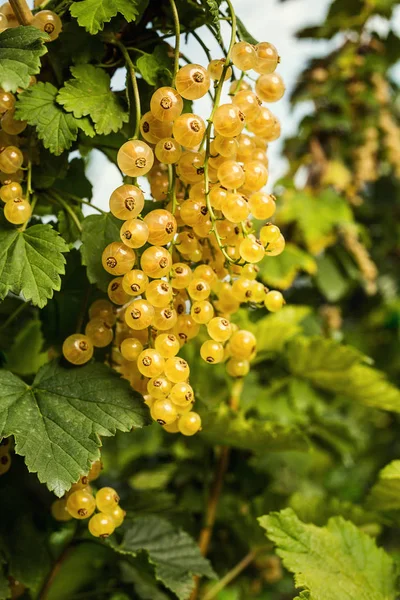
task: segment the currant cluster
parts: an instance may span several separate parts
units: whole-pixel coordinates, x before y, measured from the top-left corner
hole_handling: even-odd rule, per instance
[[[10,454],[11,446],[11,438],[3,438],[0,442],[0,476],[8,472],[11,466],[11,458]]]
[[[55,13],[49,10],[42,10],[33,15],[32,19],[29,25],[38,29],[48,34],[51,41],[55,40],[59,35],[62,29],[62,25],[60,17]],[[0,6],[0,32],[10,28],[18,27],[20,24],[17,19],[9,2],[6,2]],[[35,7],[36,7],[44,2],[35,0]]]
[[[268,221],[275,212],[275,198],[262,190],[268,179],[267,144],[280,136],[280,124],[268,107],[261,103],[278,101],[284,93],[284,83],[275,70],[280,58],[274,46],[266,42],[254,46],[240,41],[232,47],[231,61],[241,72],[241,79],[234,79],[230,86],[230,102],[218,104],[224,82],[233,76],[233,69],[225,59],[212,60],[207,68],[197,64],[187,64],[176,73],[175,87],[160,87],[152,96],[149,110],[140,120],[141,139],[132,139],[123,144],[118,153],[118,166],[129,179],[111,194],[110,212],[122,222],[119,241],[114,241],[103,250],[102,263],[105,270],[114,276],[108,287],[109,300],[97,300],[90,308],[85,334],[73,334],[64,342],[64,356],[74,364],[83,364],[91,358],[94,346],[106,346],[114,339],[113,362],[115,367],[144,397],[153,418],[169,432],[193,435],[201,428],[201,417],[192,410],[195,397],[189,382],[190,366],[179,354],[181,347],[199,334],[203,326],[209,336],[200,347],[201,359],[212,365],[225,361],[227,373],[233,377],[245,377],[256,352],[256,338],[250,331],[241,330],[230,320],[244,302],[276,312],[285,304],[281,292],[268,290],[257,278],[258,264],[265,257],[276,256],[284,250],[285,241],[278,227]],[[184,99],[197,100],[209,92],[212,79],[215,83],[214,106],[207,124],[197,113],[183,113]],[[153,209],[136,182],[136,178],[147,176],[153,201],[165,204]],[[251,68],[259,74],[254,92],[244,78]]]
[[[112,534],[116,528],[123,523],[126,513],[119,505],[119,498],[117,493],[112,487],[105,487],[101,488],[94,494],[89,484],[99,476],[102,468],[101,461],[94,462],[88,475],[81,477],[79,481],[73,485],[67,494],[62,498],[54,501],[51,509],[53,517],[59,521],[67,521],[73,518],[81,520],[90,518],[88,525],[89,532],[95,537],[105,538]],[[95,513],[96,508],[98,512]]]
[[[24,185],[25,193],[22,186],[27,158],[24,148],[26,142],[25,138],[20,136],[25,130],[27,126],[26,122],[15,119],[15,109],[16,97],[11,93],[0,89],[0,195],[0,199],[5,203],[4,210],[4,217],[11,223],[15,225],[22,225],[30,219],[32,212],[32,207],[29,201],[30,187],[29,177]],[[30,24],[47,33],[52,41],[57,38],[61,30],[61,20],[53,11],[44,10],[35,14]],[[8,1],[0,7],[0,32],[8,28],[15,27],[19,24]],[[35,77],[31,77],[30,86],[36,82]]]

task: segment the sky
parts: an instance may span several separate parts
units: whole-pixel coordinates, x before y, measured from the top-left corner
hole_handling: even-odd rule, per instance
[[[292,0],[282,3],[277,0],[232,0],[235,11],[252,35],[260,41],[269,41],[277,47],[281,60],[278,70],[286,83],[286,93],[282,100],[268,106],[281,121],[282,131],[281,139],[271,143],[268,151],[270,166],[270,177],[267,188],[271,189],[275,181],[286,171],[286,160],[281,156],[282,140],[294,134],[299,120],[312,108],[305,103],[294,111],[290,106],[289,99],[291,90],[294,86],[300,73],[310,58],[326,53],[332,42],[307,40],[298,40],[294,37],[296,31],[304,27],[322,23],[330,5],[330,0]],[[104,209],[108,209],[108,200],[113,190],[123,182],[117,167],[112,164],[99,151],[94,151],[88,167],[87,174],[93,185],[93,203]],[[204,52],[193,37],[189,36],[188,44],[183,40],[181,51],[193,61],[207,66],[207,59]],[[222,58],[220,48],[205,27],[197,31],[210,50],[214,58]],[[195,104],[194,111],[206,119],[210,111],[210,106],[207,99],[202,99]],[[123,89],[125,74],[121,68],[112,82],[114,89]],[[223,23],[223,36],[228,42],[230,33],[229,24]],[[400,6],[395,17],[396,29],[400,31]],[[378,29],[383,26],[379,21],[373,25]],[[229,88],[229,83],[225,83],[225,88]]]

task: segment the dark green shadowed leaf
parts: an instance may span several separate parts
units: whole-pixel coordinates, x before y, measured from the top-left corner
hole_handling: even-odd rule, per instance
[[[167,46],[163,45],[157,46],[152,54],[148,54],[146,53],[140,56],[137,61],[137,67],[143,78],[149,85],[153,86],[159,83],[168,82],[168,80],[171,76],[172,62],[167,52]]]
[[[249,33],[241,19],[236,16],[238,33],[242,41],[245,41],[253,45],[257,45],[258,41]]]
[[[31,300],[36,306],[43,307],[53,295],[54,290],[59,290],[61,286],[61,280],[60,275],[65,272],[65,260],[63,253],[69,251],[65,242],[50,225],[39,224],[28,228],[23,232],[14,229],[0,230],[0,299],[4,299],[9,291],[18,294],[22,294],[27,301]]]
[[[192,592],[194,585],[193,575],[204,576],[212,578],[216,577],[208,560],[201,555],[198,545],[185,531],[176,531],[168,521],[156,516],[144,516],[133,520],[126,529],[121,545],[111,545],[117,552],[134,556],[142,550],[147,551],[149,560],[155,567],[156,578],[168,588],[173,591],[180,600],[187,600]]]
[[[102,253],[105,247],[112,242],[120,240],[119,233],[121,222],[110,213],[102,215],[89,215],[82,223],[83,226],[81,251],[83,264],[87,267],[87,274],[88,278],[91,283],[95,283],[105,291],[112,276],[105,271],[102,265]]]
[[[121,377],[103,364],[93,363],[83,367],[64,367],[54,361],[42,367],[31,386],[26,385],[23,381],[8,371],[0,370],[0,393],[2,400],[0,415],[0,437],[15,436],[15,451],[23,456],[30,472],[37,473],[40,481],[45,484],[60,497],[83,474],[88,472],[91,462],[99,458],[100,436],[109,436],[115,434],[116,430],[128,431],[133,427],[141,427],[149,422],[148,411],[142,400]]]
[[[48,39],[47,35],[36,28],[27,26],[10,28],[0,33],[0,88],[6,91],[15,92],[19,87],[26,88],[29,86],[31,76],[37,74],[40,69],[40,57],[44,55],[47,51],[44,41]]]

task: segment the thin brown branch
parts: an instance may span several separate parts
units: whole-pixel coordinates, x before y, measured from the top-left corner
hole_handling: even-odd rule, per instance
[[[203,556],[207,556],[216,518],[218,505],[222,490],[225,476],[228,468],[230,453],[230,447],[224,445],[220,451],[219,457],[215,468],[214,475],[207,504],[205,520],[204,525],[200,533],[199,540],[199,544],[200,550]],[[233,383],[230,400],[229,404],[234,411],[237,411],[239,407],[240,397],[243,387],[243,379],[238,379]],[[195,578],[195,588],[191,596],[190,600],[197,600],[199,589],[199,578]]]
[[[206,594],[202,600],[213,600],[217,596],[219,592],[235,579],[239,574],[251,564],[259,552],[256,550],[252,550],[234,567]]]
[[[27,0],[9,0],[11,6],[16,17],[18,21],[21,25],[29,25],[32,20],[33,15],[26,1]]]

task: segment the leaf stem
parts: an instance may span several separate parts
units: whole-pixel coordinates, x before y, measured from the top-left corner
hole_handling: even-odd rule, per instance
[[[130,139],[136,139],[139,137],[141,114],[141,104],[139,91],[136,77],[136,73],[134,65],[126,48],[119,40],[112,41],[120,50],[124,57],[127,69],[129,73],[132,85],[134,99],[135,105],[135,127],[133,135]]]
[[[196,40],[202,48],[204,51],[206,55],[209,62],[211,62],[212,58],[210,51],[204,42],[201,38],[197,33],[196,31],[192,31],[191,33]]]
[[[30,302],[21,302],[20,304],[15,310],[6,320],[0,327],[0,331],[7,328],[20,314],[22,312],[26,309],[26,307],[30,306]]]
[[[256,550],[252,550],[216,584],[209,592],[205,594],[202,600],[213,600],[217,596],[219,592],[223,589],[230,583],[245,569],[251,564],[261,549]]]
[[[180,27],[179,16],[175,2],[175,0],[169,0],[172,12],[174,22],[175,36],[174,64],[174,68],[172,84],[174,87],[175,83],[175,79],[179,69],[180,47]]]
[[[74,201],[78,203],[86,205],[94,209],[103,214],[107,214],[107,212],[88,201],[80,198],[78,196],[71,194],[68,192],[63,192],[63,193]]]
[[[79,232],[82,233],[82,227],[81,223],[76,214],[69,204],[60,196],[56,193],[52,192],[53,197],[63,208],[70,216],[71,218],[74,222]]]
[[[14,13],[18,21],[22,25],[29,25],[32,20],[33,15],[26,1],[27,0],[9,0]]]

